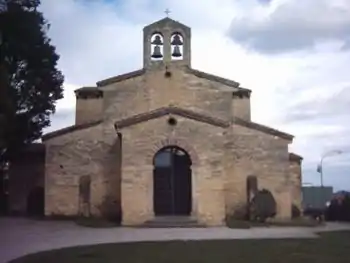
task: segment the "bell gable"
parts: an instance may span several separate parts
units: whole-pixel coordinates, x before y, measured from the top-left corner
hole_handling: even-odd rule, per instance
[[[143,28],[144,40],[143,46],[144,52],[144,68],[158,68],[170,64],[184,66],[190,66],[191,62],[191,29],[188,27],[168,17],[164,18]]]

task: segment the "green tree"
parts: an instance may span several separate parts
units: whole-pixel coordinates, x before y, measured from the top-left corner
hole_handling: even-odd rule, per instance
[[[63,97],[63,83],[64,79],[62,74],[57,68],[57,64],[59,57],[56,52],[47,35],[49,24],[44,18],[43,14],[37,10],[41,0],[0,0],[0,35],[1,33],[0,59],[0,164],[9,161],[23,147],[42,137],[42,129],[50,125],[50,117],[55,111],[55,102]]]

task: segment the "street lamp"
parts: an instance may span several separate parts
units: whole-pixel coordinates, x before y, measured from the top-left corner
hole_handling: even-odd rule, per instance
[[[336,155],[342,154],[342,151],[340,150],[332,150],[330,151],[329,151],[325,153],[321,156],[321,158],[320,162],[317,167],[317,172],[320,173],[321,187],[323,187],[323,162],[324,158]]]

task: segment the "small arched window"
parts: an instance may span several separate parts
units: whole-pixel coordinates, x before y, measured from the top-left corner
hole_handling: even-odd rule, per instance
[[[81,176],[79,179],[79,194],[82,202],[85,203],[89,203],[90,201],[90,189],[91,181],[90,176]]]
[[[183,58],[183,53],[184,47],[183,36],[178,32],[176,32],[171,35],[170,44],[171,42],[171,56],[172,60],[182,60]]]
[[[150,57],[151,55],[151,60],[162,60],[164,56],[164,50],[163,46],[164,40],[162,34],[158,33],[154,33],[151,37],[151,43],[150,41],[151,48],[151,52]]]

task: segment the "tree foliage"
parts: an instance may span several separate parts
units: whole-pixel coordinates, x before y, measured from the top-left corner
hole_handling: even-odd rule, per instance
[[[51,43],[47,35],[49,24],[44,18],[43,14],[37,10],[41,0],[0,0],[2,4],[0,12],[0,30],[2,38],[1,44],[0,71],[1,75],[0,84],[0,163],[8,161],[24,146],[41,137],[43,128],[50,125],[50,115],[55,112],[55,102],[63,97],[63,76],[57,68],[57,64],[59,57],[56,53],[55,48]]]

